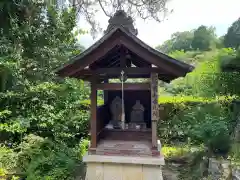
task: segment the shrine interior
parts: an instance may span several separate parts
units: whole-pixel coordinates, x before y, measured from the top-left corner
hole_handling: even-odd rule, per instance
[[[125,117],[125,122],[128,123],[126,124],[131,123],[131,114],[134,110],[133,108],[137,101],[141,101],[140,102],[144,109],[143,110],[143,122],[146,123],[146,128],[150,129],[151,127],[151,94],[150,90],[133,90],[135,91],[128,90],[124,90],[124,97]],[[112,103],[116,97],[118,97],[122,98],[122,94],[121,90],[111,91],[107,91],[108,90],[104,91],[104,93],[105,98],[104,99],[105,102],[104,103],[109,110]],[[110,111],[108,113],[109,121],[106,121],[107,125],[110,121],[111,117],[112,116]]]
[[[110,91],[104,91],[104,96],[105,101],[104,105],[97,107],[97,120],[99,123],[98,132],[99,130],[99,139],[124,140],[135,140],[135,138],[139,136],[143,136],[142,140],[145,139],[151,141],[151,94],[149,90],[124,90],[124,104],[125,122],[126,124],[125,129],[122,129],[120,124],[117,122],[121,123],[122,108],[121,107],[122,92],[119,90],[114,90]],[[138,101],[141,104],[137,104]]]

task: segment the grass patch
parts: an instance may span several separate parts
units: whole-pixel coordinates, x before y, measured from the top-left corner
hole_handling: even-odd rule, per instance
[[[83,105],[89,107],[91,103],[91,100],[89,99],[84,99],[86,100],[81,100],[80,103],[80,105]],[[104,103],[103,99],[97,99],[97,105],[100,106],[104,104]]]
[[[164,146],[162,149],[162,153],[163,153],[165,158],[168,159],[175,157],[177,157],[184,156],[190,152],[190,149],[188,147],[184,147],[183,145],[183,147],[171,146]]]
[[[237,98],[234,96],[220,96],[213,98],[200,97],[194,96],[160,96],[158,100],[158,103],[161,104],[171,104],[188,103],[205,103],[205,104],[209,103],[224,102],[228,102],[233,100]]]
[[[231,149],[229,154],[229,158],[232,162],[234,164],[238,166],[240,166],[240,143],[234,143],[233,145],[232,143]]]
[[[166,160],[175,160],[179,159],[180,161],[185,159],[185,160],[194,153],[197,152],[203,151],[203,147],[199,146],[184,145],[178,145],[174,146],[163,146],[162,148],[162,152]]]

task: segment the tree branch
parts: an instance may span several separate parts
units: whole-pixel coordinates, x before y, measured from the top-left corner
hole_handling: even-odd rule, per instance
[[[110,16],[106,11],[103,6],[101,2],[101,0],[98,0],[98,2],[101,8],[106,16],[110,17]]]

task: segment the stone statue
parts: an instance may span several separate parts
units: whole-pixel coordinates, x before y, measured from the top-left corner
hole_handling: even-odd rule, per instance
[[[120,97],[118,95],[112,102],[110,106],[111,114],[112,114],[112,118],[110,123],[112,124],[114,128],[120,128],[121,119],[122,111],[122,101]]]
[[[145,110],[143,106],[140,102],[141,101],[137,100],[135,106],[134,104],[133,109],[131,113],[131,123],[142,124],[144,123],[144,110]]]

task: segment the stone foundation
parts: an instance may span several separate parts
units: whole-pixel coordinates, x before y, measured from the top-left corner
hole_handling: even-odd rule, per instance
[[[164,158],[162,157],[158,158],[150,157],[143,157],[115,156],[93,155],[85,155],[83,159],[83,161],[87,163],[87,170],[85,180],[163,180],[162,174],[162,170],[161,166],[164,165]]]
[[[240,180],[240,167],[238,166],[236,166],[229,161],[225,160],[218,160],[214,158],[210,158],[209,161],[209,168],[208,166],[209,176],[214,180],[223,179],[230,180],[228,179],[235,180]]]

